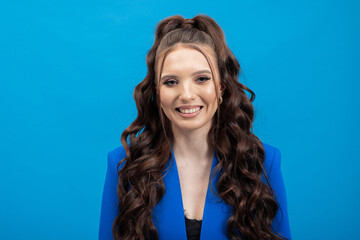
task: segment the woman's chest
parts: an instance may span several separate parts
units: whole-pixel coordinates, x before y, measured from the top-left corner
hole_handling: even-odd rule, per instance
[[[201,220],[203,217],[203,213],[207,192],[209,183],[210,169],[211,165],[206,169],[193,169],[185,168],[183,169],[178,167],[178,171],[180,187],[182,203],[183,203],[184,213],[187,218]]]

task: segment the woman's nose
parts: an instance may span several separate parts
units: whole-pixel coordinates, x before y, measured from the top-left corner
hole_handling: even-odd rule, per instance
[[[195,99],[195,88],[191,82],[183,82],[185,83],[181,84],[180,93],[180,100],[187,101]]]

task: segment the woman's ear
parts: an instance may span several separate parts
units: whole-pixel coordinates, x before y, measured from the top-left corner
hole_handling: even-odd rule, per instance
[[[220,96],[222,96],[224,92],[225,88],[222,82],[221,81],[218,91]]]

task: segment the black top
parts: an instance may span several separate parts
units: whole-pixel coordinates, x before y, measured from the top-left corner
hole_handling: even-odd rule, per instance
[[[188,240],[200,240],[201,227],[202,221],[203,220],[189,219],[185,216],[185,221],[187,237]]]

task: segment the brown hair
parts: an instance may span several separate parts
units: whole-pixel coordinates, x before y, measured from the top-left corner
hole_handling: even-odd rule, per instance
[[[159,107],[159,98],[156,88],[157,66],[161,70],[161,66],[166,55],[176,44],[184,44],[202,52],[212,66],[200,46],[210,47],[216,57],[216,67],[219,72],[223,103],[219,106],[207,139],[214,148],[219,159],[219,163],[212,173],[212,178],[215,172],[220,171],[220,177],[217,184],[218,196],[233,208],[233,213],[227,222],[227,232],[230,239],[285,239],[272,230],[271,224],[279,208],[274,193],[268,182],[263,166],[265,156],[263,147],[260,141],[252,132],[252,124],[254,116],[252,102],[255,98],[255,94],[248,88],[239,82],[240,65],[231,51],[226,44],[223,32],[216,22],[210,17],[201,14],[189,20],[177,15],[162,20],[157,26],[154,44],[148,53],[146,59],[148,71],[145,79],[136,86],[134,96],[138,112],[137,119],[122,133],[121,140],[127,155],[120,163],[124,162],[124,166],[119,172],[118,196],[119,200],[119,214],[113,224],[113,234],[116,239],[159,239],[158,233],[152,220],[152,209],[161,199],[166,191],[162,177],[169,158],[171,154],[171,146],[173,139],[170,122]],[[265,176],[267,183],[261,182],[261,173]],[[246,91],[250,94],[250,98],[246,95]]]

